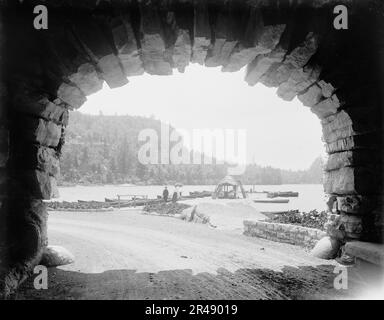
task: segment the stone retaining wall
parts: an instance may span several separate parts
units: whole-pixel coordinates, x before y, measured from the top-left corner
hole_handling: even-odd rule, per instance
[[[260,221],[250,221],[244,220],[244,235],[253,237],[257,237],[266,239],[278,242],[282,242],[309,248],[313,248],[317,241],[326,236],[325,232],[317,229],[304,227],[293,225],[277,223],[272,223]]]

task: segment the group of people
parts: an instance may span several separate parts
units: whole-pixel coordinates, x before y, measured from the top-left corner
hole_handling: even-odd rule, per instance
[[[175,189],[172,196],[172,202],[176,202],[181,196],[182,194],[180,189],[179,186],[175,186]],[[167,187],[166,185],[163,191],[163,198],[164,202],[168,202],[169,194],[169,192]]]

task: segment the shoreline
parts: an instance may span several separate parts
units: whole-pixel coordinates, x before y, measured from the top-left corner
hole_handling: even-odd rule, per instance
[[[64,184],[62,185],[58,184],[57,187],[61,188],[78,187],[106,187],[110,186],[119,187],[152,187],[150,186],[157,187],[172,186],[176,183],[153,184],[132,184],[128,183],[114,184],[83,184],[79,183],[81,184]],[[243,186],[279,186],[296,185],[300,186],[307,185],[323,185],[320,183],[284,183],[282,184],[243,184]],[[214,184],[186,184],[182,186],[217,186]]]

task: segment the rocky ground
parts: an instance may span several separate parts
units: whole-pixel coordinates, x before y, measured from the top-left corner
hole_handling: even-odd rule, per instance
[[[47,290],[34,290],[32,278],[24,284],[15,298],[20,299],[312,299],[317,298],[324,299],[345,298],[350,292],[333,288],[335,262],[317,259],[310,256],[299,247],[243,236],[236,231],[214,229],[202,224],[195,224],[168,217],[144,215],[140,211],[130,210],[128,211],[97,213],[68,213],[54,212],[50,214],[49,225],[49,238],[51,244],[62,245],[71,251],[76,257],[75,263],[63,267],[49,269],[49,286]]]

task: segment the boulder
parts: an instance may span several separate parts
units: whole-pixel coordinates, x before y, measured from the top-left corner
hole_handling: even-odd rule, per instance
[[[47,246],[45,250],[44,251],[40,264],[45,266],[48,267],[53,267],[65,265],[70,264],[74,262],[74,258],[73,254],[63,247],[59,246]]]
[[[199,210],[199,206],[194,206],[183,210],[179,218],[188,222],[200,223],[205,224],[210,222],[210,217],[206,214],[202,212]]]
[[[194,213],[196,209],[196,206],[194,206],[183,210],[181,214],[180,215],[180,219],[188,221],[188,222],[192,220],[193,218]]]
[[[318,258],[325,259],[331,259],[335,258],[340,248],[341,244],[339,241],[333,238],[326,236],[319,240],[313,249],[312,249],[310,254]]]

